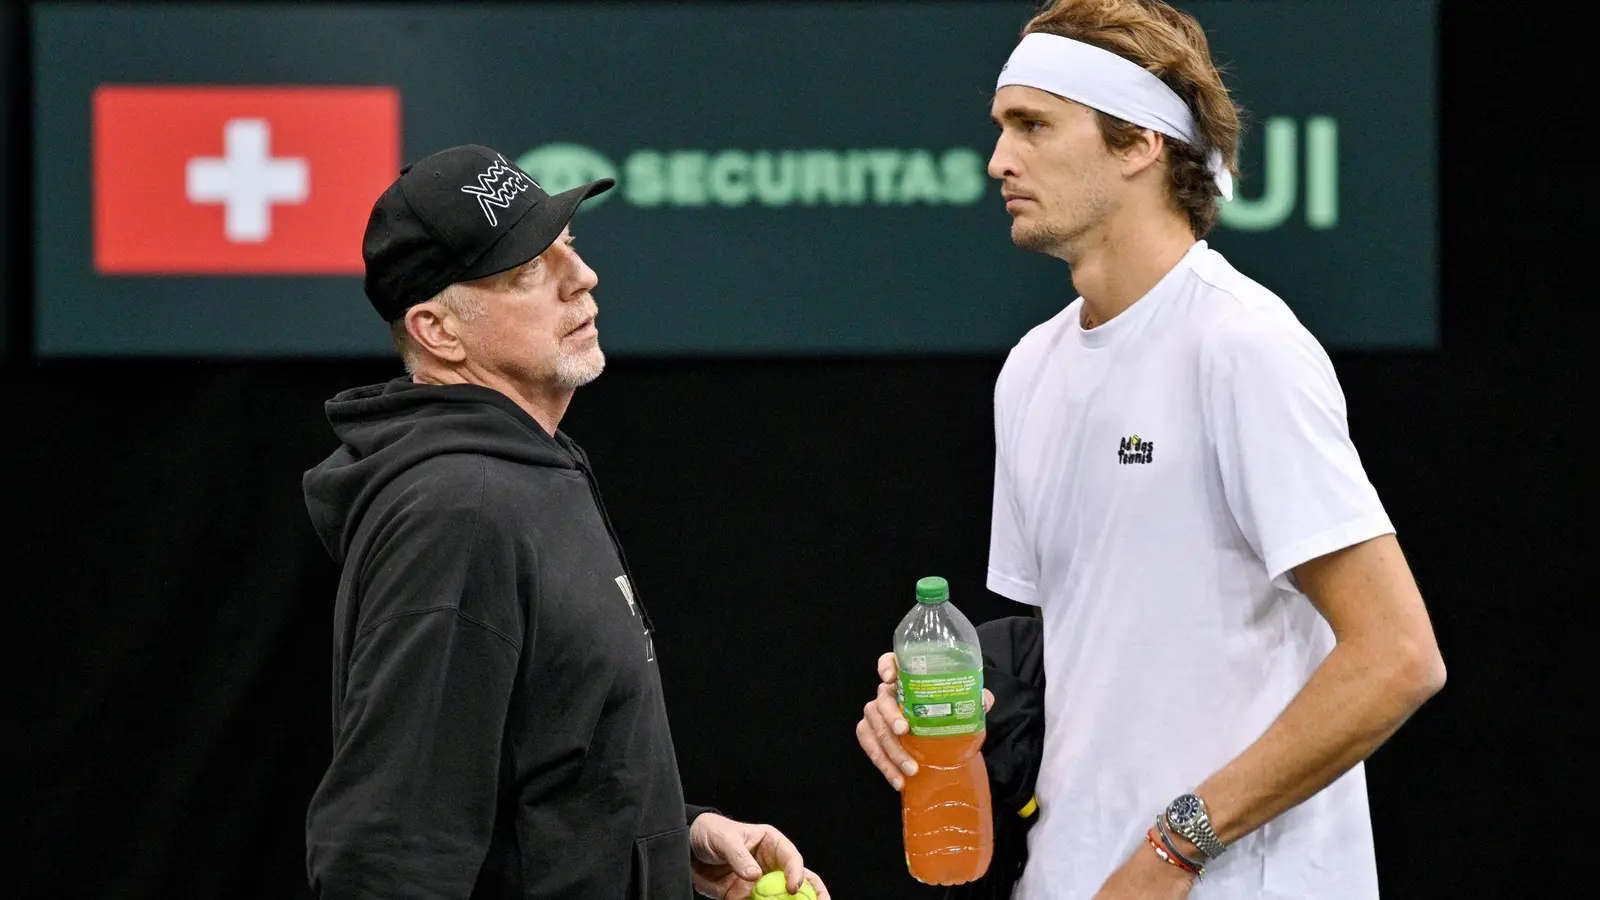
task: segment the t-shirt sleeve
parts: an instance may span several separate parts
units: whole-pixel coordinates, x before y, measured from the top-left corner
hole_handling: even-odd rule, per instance
[[[1274,310],[1246,310],[1218,324],[1205,341],[1201,367],[1208,428],[1216,445],[1226,503],[1237,525],[1278,585],[1292,589],[1289,576],[1294,566],[1394,530],[1349,435],[1344,397],[1330,360],[1315,339],[1288,314]]]
[[[996,445],[989,559],[986,584],[990,591],[1018,602],[1037,606],[1038,561],[1024,535],[1022,518],[1009,463],[1003,405],[1003,387],[997,384],[995,407],[995,437]]]

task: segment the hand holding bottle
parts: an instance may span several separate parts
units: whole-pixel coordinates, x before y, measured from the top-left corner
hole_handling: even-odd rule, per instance
[[[905,777],[918,771],[916,763],[897,739],[908,731],[908,726],[901,712],[897,696],[899,672],[893,651],[882,654],[877,660],[876,669],[880,680],[875,697],[863,707],[863,716],[856,728],[858,742],[870,760],[897,792],[903,788]],[[983,700],[986,713],[992,709],[995,699],[989,689],[983,689]]]

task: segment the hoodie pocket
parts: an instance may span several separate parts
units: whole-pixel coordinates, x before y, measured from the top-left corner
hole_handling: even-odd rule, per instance
[[[636,840],[633,849],[633,869],[628,896],[629,900],[690,900],[693,896],[690,875],[690,859],[689,826],[684,826]]]

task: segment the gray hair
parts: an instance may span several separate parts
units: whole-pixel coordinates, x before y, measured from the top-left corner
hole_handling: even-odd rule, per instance
[[[455,283],[447,286],[429,300],[439,304],[462,321],[469,322],[484,314],[483,302],[463,284]],[[415,375],[420,361],[421,349],[410,335],[406,327],[405,316],[390,323],[391,338],[408,375]]]

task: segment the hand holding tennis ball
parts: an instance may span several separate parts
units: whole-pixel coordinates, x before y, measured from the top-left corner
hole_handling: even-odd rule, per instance
[[[696,816],[690,826],[691,881],[695,891],[702,896],[716,898],[755,898],[759,900],[830,900],[829,891],[819,876],[805,865],[802,856],[791,841],[772,825],[738,822],[716,812],[703,812]],[[793,878],[799,889],[801,880],[808,884],[794,894],[787,893],[788,878]]]
[[[784,873],[780,870],[767,873],[757,881],[750,895],[751,900],[817,900],[817,893],[809,882],[802,882],[798,893],[792,894],[788,892]]]

